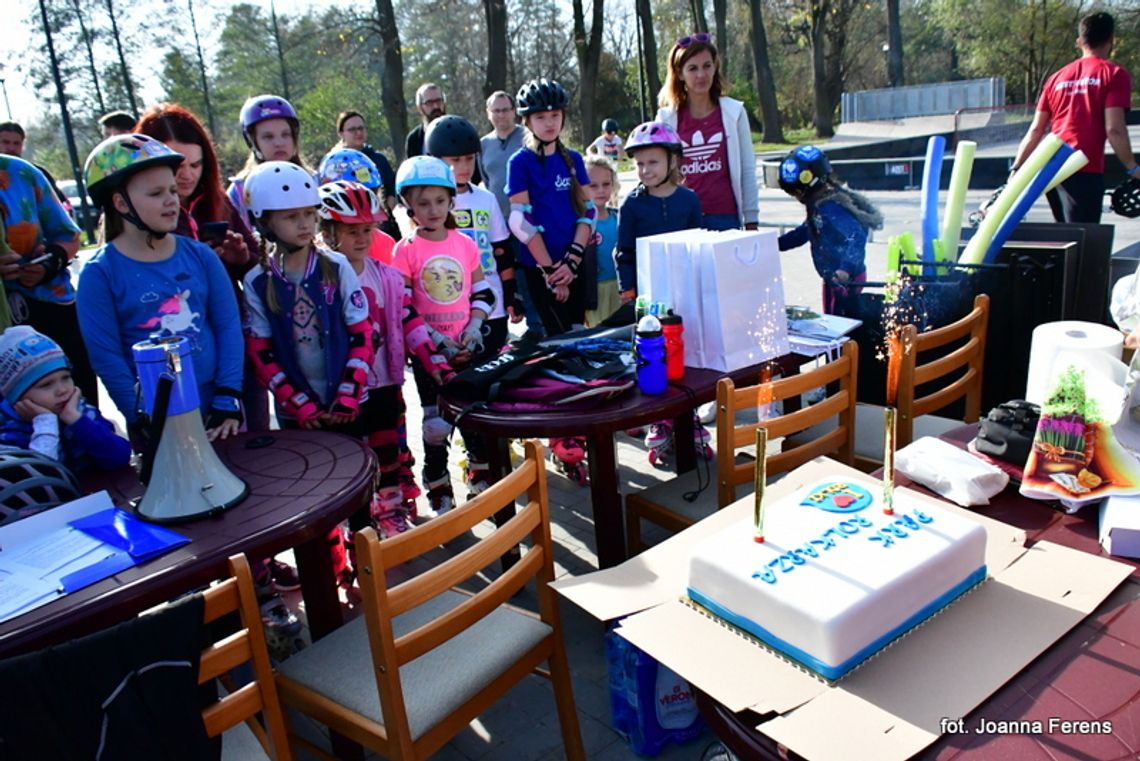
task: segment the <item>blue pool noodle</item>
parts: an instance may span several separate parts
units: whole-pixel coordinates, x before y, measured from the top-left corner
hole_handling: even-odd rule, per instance
[[[933,243],[940,235],[938,208],[939,186],[946,141],[943,136],[931,136],[928,141],[923,175],[921,212],[923,247],[923,261],[931,265],[937,260]],[[933,274],[933,268],[924,267],[924,274]]]
[[[1074,148],[1067,144],[1062,144],[1033,180],[1003,220],[991,241],[984,258],[984,263],[992,263],[1005,243],[1010,237],[1017,226],[1068,158],[1074,153]]]

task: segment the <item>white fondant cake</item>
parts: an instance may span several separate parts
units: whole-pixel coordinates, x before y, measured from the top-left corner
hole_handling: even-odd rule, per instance
[[[852,481],[811,485],[765,507],[764,542],[756,543],[751,522],[741,522],[700,542],[692,552],[689,573],[689,597],[711,611],[830,680],[838,678],[986,578],[984,528],[976,522],[897,492],[894,515],[883,514],[879,501],[867,488]]]

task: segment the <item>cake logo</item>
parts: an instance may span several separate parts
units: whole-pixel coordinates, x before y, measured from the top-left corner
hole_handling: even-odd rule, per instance
[[[843,482],[833,482],[814,488],[800,504],[806,506],[810,506],[834,513],[854,513],[870,507],[874,498],[868,490],[860,486]]]

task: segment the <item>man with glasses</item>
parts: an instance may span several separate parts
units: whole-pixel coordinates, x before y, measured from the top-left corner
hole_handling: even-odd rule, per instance
[[[417,111],[420,113],[422,121],[407,135],[405,143],[405,156],[409,158],[426,153],[424,143],[426,126],[433,120],[442,116],[446,113],[446,101],[441,88],[433,83],[425,83],[418,88],[415,95]]]

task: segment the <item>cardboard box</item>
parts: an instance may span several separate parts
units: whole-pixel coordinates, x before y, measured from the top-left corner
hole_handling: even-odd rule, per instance
[[[601,620],[622,618],[618,633],[734,711],[750,709],[764,716],[757,728],[784,746],[809,759],[875,758],[884,761],[909,758],[938,738],[944,720],[965,716],[1095,609],[1133,569],[1122,564],[1043,541],[1026,550],[1024,531],[907,489],[907,498],[930,502],[978,521],[988,530],[986,558],[990,579],[832,686],[772,652],[749,637],[684,603],[690,547],[707,535],[752,514],[751,494],[618,567],[555,582],[555,590]],[[877,491],[881,486],[863,473],[822,457],[795,470],[767,490],[776,499],[806,484],[843,477]]]
[[[1105,500],[1101,505],[1099,519],[1099,541],[1104,550],[1109,554],[1140,559],[1140,496],[1113,496]]]

